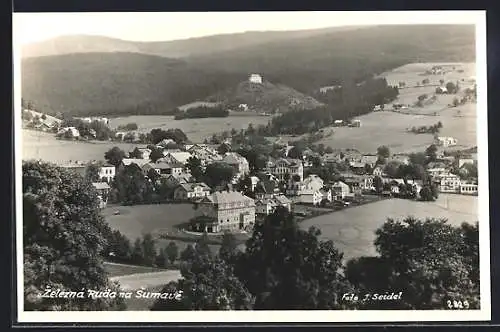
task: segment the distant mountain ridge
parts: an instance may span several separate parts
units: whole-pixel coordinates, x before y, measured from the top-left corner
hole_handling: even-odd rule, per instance
[[[22,49],[22,58],[63,55],[77,53],[100,53],[127,52],[176,58],[214,53],[233,50],[238,48],[263,44],[270,42],[288,39],[300,38],[322,34],[364,28],[356,26],[337,27],[318,29],[290,31],[252,31],[240,33],[225,34],[168,41],[139,42],[95,35],[74,35],[62,36],[26,45]]]
[[[228,46],[225,50],[218,46],[208,48],[204,54],[192,50],[196,48],[202,49],[207,41],[239,39],[231,35],[198,38],[196,42],[187,42],[192,52],[190,56],[168,58],[164,56],[145,54],[125,41],[120,41],[112,48],[104,38],[101,44],[94,44],[94,50],[106,47],[108,51],[67,54],[25,58],[22,62],[22,94],[24,99],[33,101],[44,112],[53,114],[58,111],[69,114],[88,115],[104,114],[110,116],[145,114],[171,114],[174,108],[195,101],[202,101],[211,96],[224,95],[231,101],[232,97],[227,91],[237,86],[252,73],[259,73],[275,87],[286,87],[292,95],[299,93],[305,96],[311,95],[321,87],[333,85],[354,84],[380,73],[412,62],[475,62],[475,33],[473,25],[426,25],[422,26],[379,26],[368,28],[352,28],[342,31],[298,32],[291,38],[274,39],[283,32],[272,32],[270,37],[264,32],[247,34],[251,36],[259,35],[263,38]],[[119,48],[127,50],[123,52],[114,52]],[[80,49],[90,50],[82,45]],[[246,95],[239,91],[236,95]]]

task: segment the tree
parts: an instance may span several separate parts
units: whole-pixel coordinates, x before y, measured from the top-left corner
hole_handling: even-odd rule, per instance
[[[116,166],[114,167],[118,167],[123,159],[124,159],[126,155],[124,151],[117,147],[113,147],[105,153],[104,157],[110,164]]]
[[[222,144],[218,146],[217,150],[218,154],[223,155],[227,154],[226,153],[231,151],[230,146],[228,144],[222,143]]]
[[[432,144],[426,149],[425,153],[429,161],[436,161],[437,157],[437,149],[436,145]]]
[[[385,166],[384,171],[390,178],[399,178],[401,174],[400,173],[400,168],[401,164],[399,162],[395,161],[391,161]]]
[[[99,172],[100,174],[100,168],[98,165],[94,164],[88,164],[85,171],[85,179],[91,183],[100,181],[100,177]]]
[[[165,249],[165,252],[167,257],[170,261],[172,264],[177,260],[179,252],[177,244],[173,241],[171,241],[167,246]]]
[[[237,240],[233,234],[229,232],[225,232],[222,239],[222,243],[220,248],[219,251],[219,256],[223,259],[227,261],[230,261],[233,257],[239,253]]]
[[[173,282],[165,286],[161,292],[164,293],[176,291],[182,291],[182,295],[177,299],[160,299],[152,306],[151,310],[155,311],[176,310],[248,310],[252,308],[254,300],[252,296],[240,281],[234,274],[231,266],[217,256],[213,257],[207,255],[196,257],[188,263],[184,264],[181,269],[182,277],[177,283]]]
[[[46,118],[47,118],[45,114],[42,114],[41,117],[42,120],[46,120]]]
[[[142,158],[142,154],[138,148],[139,147],[135,147],[133,151],[129,153],[129,158],[135,158],[140,159]]]
[[[373,180],[373,185],[376,191],[376,192],[381,193],[383,190],[383,183],[382,179],[378,176],[375,176]]]
[[[453,82],[449,82],[446,84],[446,88],[448,92],[449,93],[456,93],[457,88]]]
[[[226,164],[222,163],[212,163],[207,166],[204,173],[205,183],[212,187],[214,187],[230,183],[233,178],[235,174],[234,169],[230,166]]]
[[[329,154],[332,153],[333,153],[333,148],[329,146],[328,145],[325,149],[325,153]]]
[[[114,186],[117,190],[119,200],[125,204],[134,204],[151,201],[153,192],[153,184],[146,179],[141,168],[135,164],[132,164],[122,167],[115,176]]]
[[[342,308],[341,295],[349,289],[348,284],[339,272],[342,262],[343,255],[334,246],[332,241],[321,241],[319,237],[321,232],[313,227],[307,231],[300,229],[290,213],[284,207],[278,207],[274,213],[263,223],[255,226],[252,236],[246,243],[246,250],[239,258],[235,266],[235,274],[252,295],[256,298],[254,309],[288,310],[293,309],[335,309]]]
[[[142,244],[141,242],[143,253],[143,258],[144,264],[152,266],[154,264],[157,255],[156,242],[153,238],[152,235],[148,233],[148,234],[143,235]]]
[[[156,266],[164,268],[168,266],[168,257],[166,251],[166,249],[162,249],[164,250],[159,250],[159,252],[157,256],[156,255],[155,264]]]
[[[454,97],[456,98],[453,98],[452,105],[455,107],[457,107],[460,103],[458,99],[459,98]]]
[[[107,255],[111,257],[109,254],[113,253],[113,259],[122,262],[131,262],[132,256],[132,249],[130,241],[127,237],[122,234],[117,230],[114,230],[108,240],[108,244]]]
[[[253,196],[253,190],[252,181],[250,175],[247,175],[240,179],[239,179],[236,185],[236,189],[241,192],[245,195],[250,197]]]
[[[358,270],[362,270],[365,275],[355,274],[352,268],[347,274],[356,288],[361,287],[360,291],[368,291],[373,292],[377,290],[398,289],[404,290],[404,295],[399,301],[387,301],[384,305],[387,310],[389,305],[396,309],[448,309],[447,302],[455,300],[468,301],[470,308],[479,308],[479,280],[475,278],[479,262],[476,258],[478,241],[477,234],[477,227],[472,226],[453,227],[446,220],[428,219],[423,221],[409,217],[401,221],[388,219],[384,225],[376,231],[376,237],[375,244],[379,257],[370,258],[373,268],[358,265]],[[381,300],[369,304],[371,309],[380,308]],[[373,282],[378,282],[379,288],[365,288],[361,285],[373,287]],[[352,276],[356,276],[358,280],[353,280]]]
[[[77,299],[47,298],[38,296],[48,288],[75,291],[90,289],[100,290],[107,289],[118,291],[118,287],[109,281],[103,265],[103,254],[107,244],[107,237],[111,230],[100,214],[98,197],[92,185],[70,171],[42,162],[31,161],[22,163],[23,217],[24,293],[24,308],[29,311],[38,310],[52,311],[115,310],[124,309],[123,299],[93,299],[86,295]]]
[[[441,129],[442,128],[443,128],[442,122],[440,120],[437,124],[437,128]]]
[[[434,201],[435,199],[430,185],[424,185],[420,191],[420,196],[423,201]]]
[[[137,238],[134,243],[134,245],[132,249],[132,253],[131,258],[132,258],[132,262],[136,264],[141,265],[144,263],[144,252],[141,239],[139,238]]]
[[[185,249],[185,250],[181,252],[180,257],[181,260],[185,262],[193,260],[196,256],[196,252],[193,246],[194,245],[188,244]]]
[[[418,165],[425,165],[427,160],[427,157],[425,153],[419,152],[417,153],[411,153],[409,156],[409,160],[411,164]]]
[[[390,157],[390,151],[388,147],[386,146],[381,146],[377,148],[377,155],[380,157],[385,158],[385,159]]]
[[[150,156],[149,156],[151,161],[155,163],[160,159],[164,157],[163,153],[163,149],[155,147],[154,146],[151,150]]]
[[[445,79],[440,79],[439,81],[441,85],[443,85],[445,81],[443,80]]]
[[[303,151],[298,146],[294,146],[288,153],[288,157],[290,158],[297,159],[302,159],[302,155]]]

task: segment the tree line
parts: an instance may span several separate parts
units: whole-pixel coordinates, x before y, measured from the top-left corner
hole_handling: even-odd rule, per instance
[[[184,111],[177,109],[174,113],[174,119],[176,120],[196,118],[205,118],[216,117],[214,118],[223,117],[229,117],[229,111],[220,106],[212,107],[202,106],[190,108]]]

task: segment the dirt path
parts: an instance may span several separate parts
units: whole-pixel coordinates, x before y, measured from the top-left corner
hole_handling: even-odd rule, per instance
[[[165,285],[172,281],[176,281],[181,278],[181,274],[179,270],[167,270],[169,271],[154,272],[133,274],[129,275],[121,276],[110,278],[111,281],[115,281],[119,282],[122,289],[125,290],[135,290],[143,288],[150,288]]]

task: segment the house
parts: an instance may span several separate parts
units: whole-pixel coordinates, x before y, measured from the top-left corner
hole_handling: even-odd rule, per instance
[[[280,192],[278,184],[275,180],[269,178],[267,179],[261,179],[256,186],[254,191],[256,198],[260,199],[265,198],[270,198],[274,197],[279,194],[280,194]]]
[[[435,144],[439,146],[446,147],[453,146],[457,145],[457,139],[456,139],[452,137],[437,137],[435,141]]]
[[[99,182],[97,183],[92,183],[93,186],[97,192],[99,201],[99,206],[100,208],[104,208],[106,207],[110,189],[110,187],[107,183],[103,182]]]
[[[350,166],[351,170],[357,174],[364,174],[366,169],[366,164],[365,164],[361,162],[353,161],[355,162],[350,162]]]
[[[261,215],[269,215],[273,213],[277,207],[281,206],[286,208],[290,213],[291,209],[291,202],[288,198],[283,195],[280,195],[275,197],[269,198],[264,198],[256,200],[255,204],[256,206],[256,214]]]
[[[384,173],[382,167],[378,166],[374,168],[372,174],[374,175],[372,176],[377,176],[382,177]]]
[[[164,151],[164,161],[170,163],[175,163],[184,165],[186,164],[188,159],[192,156],[191,153],[183,151],[170,151],[166,150],[168,151]]]
[[[211,188],[204,183],[184,183],[178,185],[174,190],[174,200],[189,200],[206,197],[206,196],[210,195]]]
[[[138,166],[139,168],[143,169],[143,168],[146,164],[150,163],[150,161],[145,159],[131,158],[124,158],[119,166],[119,169],[124,168],[122,167],[128,166],[134,164]]]
[[[169,175],[171,174],[175,176],[178,176],[182,174],[184,167],[182,164],[176,163],[172,163],[158,162],[156,163],[151,163],[145,164],[142,168],[145,174],[147,175],[151,169],[154,169],[157,173],[159,175]]]
[[[444,167],[433,167],[435,168],[431,168],[427,169],[427,171],[430,176],[434,178],[439,178],[448,174],[449,173],[447,169]]]
[[[80,135],[79,130],[74,127],[64,127],[58,131],[57,136],[60,136],[69,135],[73,138],[77,138],[81,136]]]
[[[235,191],[218,191],[201,199],[196,205],[195,216],[191,221],[192,230],[200,232],[207,232],[211,233],[216,232],[247,230],[255,223],[255,203],[253,199]]]
[[[250,173],[249,163],[248,163],[247,159],[240,155],[240,154],[233,152],[227,152],[222,160],[222,162],[230,166],[234,169],[235,173],[235,178],[241,178],[246,175]]]
[[[357,120],[353,120],[351,123],[353,128],[354,127],[361,127],[361,120],[355,119]]]
[[[240,104],[238,105],[238,109],[240,109],[242,111],[247,111],[249,107],[248,106],[247,104]]]
[[[333,192],[334,198],[338,200],[343,199],[350,195],[352,191],[351,186],[346,183],[347,182],[341,181],[337,181],[333,183],[331,187]]]
[[[380,105],[375,105],[373,108],[374,113],[375,112],[380,111],[382,111],[382,106]]]
[[[321,190],[305,190],[300,193],[300,194],[297,201],[306,204],[319,205],[323,199],[323,194],[319,191]]]
[[[440,180],[440,191],[444,193],[455,193],[460,192],[460,188],[461,182],[459,176],[458,176],[454,174],[448,174],[446,175],[441,177]]]
[[[335,126],[342,126],[343,124],[343,120],[335,120],[334,123]]]
[[[331,189],[323,188],[319,190],[319,191],[322,196],[321,200],[327,200],[328,202],[332,202],[333,198],[332,190]]]
[[[134,156],[134,158],[150,160],[151,149],[147,148],[137,148],[129,152],[129,156],[133,156],[135,152],[136,153],[138,154]]]
[[[436,88],[436,93],[441,94],[447,94],[448,92],[447,88],[445,87],[439,86],[441,87]]]
[[[256,176],[252,176],[250,177],[251,185],[251,190],[252,192],[255,191],[257,185],[260,181],[260,179]]]
[[[465,182],[461,182],[460,184],[460,188],[459,192],[462,194],[467,195],[477,195],[478,193],[478,187],[477,183]]]
[[[341,200],[347,197],[351,192],[350,186],[341,181],[336,181],[332,186],[332,190],[336,200]]]
[[[273,161],[270,160],[267,166],[269,172],[281,181],[284,181],[286,177],[293,178],[296,174],[301,182],[303,179],[303,172],[304,170],[302,161],[298,159],[281,158]]]
[[[255,201],[255,213],[258,215],[268,215],[272,214],[278,205],[278,204],[275,199],[269,198],[263,198]]]
[[[257,74],[251,74],[249,77],[249,82],[253,84],[262,84],[263,81],[261,75]]]
[[[113,180],[115,176],[116,170],[115,166],[110,164],[103,164],[99,169],[99,176],[100,180],[104,180],[109,183]]]
[[[176,142],[172,139],[166,138],[156,144],[157,147],[163,148],[167,148],[169,146],[173,146],[173,145],[177,146]]]
[[[324,187],[324,182],[319,176],[314,174],[311,174],[302,181],[296,181],[292,178],[290,178],[286,190],[286,194],[290,196],[297,196],[301,194],[301,192],[310,190],[317,191]]]
[[[192,176],[188,174],[184,173],[183,173],[179,175],[177,175],[171,174],[166,176],[163,178],[166,184],[169,188],[174,188],[181,184],[189,183],[194,182],[194,180]]]

